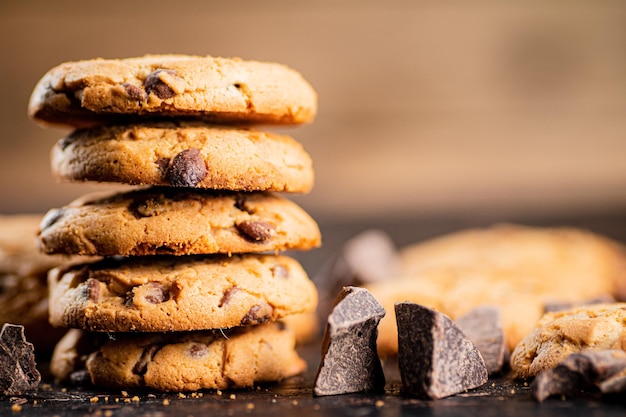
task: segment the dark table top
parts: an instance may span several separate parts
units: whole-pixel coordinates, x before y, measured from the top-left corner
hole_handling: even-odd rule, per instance
[[[108,392],[59,386],[45,377],[38,389],[13,397],[0,397],[0,415],[29,416],[177,416],[232,415],[327,416],[464,416],[469,415],[492,416],[626,416],[626,396],[607,398],[591,392],[565,398],[551,398],[540,404],[533,400],[528,383],[502,378],[493,378],[481,388],[443,399],[431,401],[403,396],[397,364],[392,360],[384,363],[387,386],[383,394],[355,394],[321,397],[313,397],[312,392],[313,383],[320,360],[321,342],[321,338],[298,349],[310,365],[305,374],[275,384],[258,386],[254,389],[218,392],[210,390],[184,394],[149,392]],[[459,217],[357,221],[351,222],[320,222],[325,246],[312,252],[294,254],[313,277],[321,267],[341,246],[343,242],[359,232],[371,228],[386,230],[399,246],[466,227],[483,226],[502,221],[545,226],[564,225],[582,227],[626,242],[626,209],[575,216],[560,216],[536,218],[499,218],[492,216],[467,216]]]

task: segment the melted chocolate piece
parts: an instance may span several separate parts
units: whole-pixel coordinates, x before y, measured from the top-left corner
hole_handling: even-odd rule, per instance
[[[204,160],[199,150],[195,148],[191,148],[181,152],[173,158],[165,174],[165,178],[173,187],[194,187],[204,179],[208,173]]]
[[[250,241],[255,242],[264,242],[270,239],[273,235],[276,227],[272,224],[264,221],[247,220],[236,224],[236,227],[240,234],[245,238]]]
[[[26,340],[24,333],[24,326],[6,323],[5,322],[0,333],[0,389],[3,395],[19,395],[25,391],[33,389],[38,386],[41,380],[41,376],[36,367],[33,345]]]
[[[334,395],[361,392],[383,392],[386,381],[377,352],[376,341],[378,333],[378,324],[385,314],[385,310],[365,288],[345,287],[338,295],[333,310],[329,316],[324,336],[321,361],[315,381],[313,394],[317,396]]]
[[[153,93],[161,99],[167,99],[172,97],[177,94],[161,79],[161,73],[166,73],[171,75],[175,75],[177,73],[175,71],[171,70],[158,69],[148,74],[144,82],[144,87],[147,94]],[[128,92],[128,88],[126,91]]]
[[[398,327],[398,361],[404,394],[418,398],[439,399],[481,386],[488,381],[488,373],[484,360],[470,339],[445,315],[429,308],[411,302],[395,303],[396,318]]]

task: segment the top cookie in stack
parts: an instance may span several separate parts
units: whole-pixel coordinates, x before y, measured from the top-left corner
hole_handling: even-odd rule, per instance
[[[41,223],[40,244],[43,252],[103,256],[103,261],[57,268],[49,273],[51,324],[93,332],[143,332],[101,344],[91,332],[62,341],[51,367],[58,378],[67,378],[78,372],[87,372],[92,382],[102,387],[123,388],[150,387],[167,391],[250,386],[254,382],[277,380],[302,371],[305,365],[294,350],[294,337],[290,330],[270,323],[292,314],[312,312],[317,306],[317,289],[297,261],[278,252],[289,250],[308,250],[321,245],[318,224],[301,208],[278,192],[308,193],[315,182],[311,158],[297,141],[288,136],[253,129],[260,124],[291,125],[311,122],[316,114],[317,98],[314,90],[299,73],[282,65],[222,58],[173,55],[153,55],[137,58],[114,60],[99,59],[61,64],[44,75],[32,93],[28,115],[44,124],[66,125],[77,129],[52,147],[52,172],[58,180],[112,182],[143,186],[124,192],[83,196],[64,207],[50,210]],[[253,337],[276,344],[275,349],[260,348],[253,355],[240,352],[249,342],[237,344],[236,339]],[[155,345],[150,332],[179,332],[159,338],[157,349],[142,350],[141,346]],[[94,339],[92,352],[77,352],[78,345],[85,346],[84,337]],[[227,342],[214,332],[235,327]],[[159,364],[180,363],[180,369],[162,371]],[[159,376],[156,382],[148,376],[150,368]],[[219,361],[229,361],[228,348],[236,358],[230,364]]]

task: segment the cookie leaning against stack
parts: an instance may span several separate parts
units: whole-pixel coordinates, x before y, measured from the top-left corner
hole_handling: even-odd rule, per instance
[[[51,155],[53,176],[62,181],[114,182],[142,186],[127,192],[84,196],[64,207],[50,210],[41,223],[39,238],[43,252],[104,256],[101,261],[55,268],[49,273],[50,321],[55,326],[72,328],[56,347],[51,366],[53,374],[61,380],[112,388],[151,388],[166,391],[249,387],[256,382],[276,381],[303,371],[307,365],[296,353],[294,332],[276,320],[313,312],[317,304],[317,289],[297,261],[278,252],[289,250],[308,250],[321,245],[319,226],[306,212],[278,192],[310,192],[314,179],[311,158],[292,137],[253,130],[257,124],[298,124],[311,122],[316,114],[317,94],[299,73],[281,65],[232,59],[175,55],[153,55],[138,58],[68,62],[50,70],[34,88],[28,114],[38,122],[78,128],[54,146]],[[102,332],[120,334],[102,343]]]

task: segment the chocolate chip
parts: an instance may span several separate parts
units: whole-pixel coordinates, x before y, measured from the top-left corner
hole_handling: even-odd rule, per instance
[[[274,265],[271,269],[272,273],[275,278],[286,279],[290,278],[289,277],[289,270],[286,266],[282,264]]]
[[[506,344],[502,321],[501,312],[499,308],[494,306],[480,306],[472,310],[463,316],[456,319],[455,322],[459,328],[474,344],[484,359],[489,375],[497,374],[501,372],[504,366],[508,361],[509,352]]]
[[[133,100],[141,102],[146,100],[147,96],[146,92],[141,88],[135,85],[128,83],[124,83],[121,85],[125,88],[126,93],[131,100]]]
[[[274,234],[275,230],[275,226],[269,222],[261,221],[250,220],[246,220],[235,225],[240,234],[244,236],[248,240],[255,242],[263,242],[269,240]]]
[[[264,309],[261,305],[256,305],[251,308],[241,320],[240,325],[243,326],[260,324],[268,322],[271,318],[272,306],[266,305]]]
[[[141,218],[152,217],[161,214],[165,209],[165,198],[162,196],[150,196],[143,199],[139,199],[132,202],[129,206],[129,210],[137,219]]]
[[[174,157],[165,173],[165,178],[173,187],[194,187],[206,177],[208,173],[204,160],[199,150],[195,148],[191,148],[183,151]]]
[[[543,371],[536,377],[531,386],[533,397],[540,402],[554,395],[571,395],[581,391],[594,388],[603,393],[610,394],[622,393],[626,392],[626,381],[624,381],[624,371],[626,371],[626,352],[619,350],[603,350],[599,351],[588,351],[572,354],[559,363],[556,367]]]
[[[448,317],[432,309],[410,302],[395,303],[395,308],[398,331],[398,361],[404,394],[421,398],[438,399],[459,393],[482,385],[488,380],[488,373],[483,359],[474,345]]]
[[[25,391],[36,388],[41,380],[41,376],[36,367],[33,344],[26,340],[24,333],[24,326],[6,323],[5,322],[0,333],[0,391],[4,395],[19,395]]]
[[[172,75],[176,75],[176,71],[170,70],[158,69],[148,74],[144,82],[144,87],[147,94],[153,93],[161,99],[167,99],[172,97],[177,94],[161,79],[161,74],[164,73]]]
[[[253,210],[247,206],[247,199],[245,194],[239,194],[235,197],[235,201],[234,206],[239,210],[245,212],[249,214],[254,214]]]
[[[220,308],[229,303],[233,293],[234,293],[240,290],[237,287],[233,286],[234,287],[230,287],[225,291],[224,291],[223,295],[218,305]]]
[[[193,343],[186,352],[190,357],[197,359],[206,356],[208,353],[208,349],[206,345],[198,343]]]
[[[133,368],[133,373],[139,375],[143,375],[146,373],[149,362],[151,362],[156,354],[162,347],[156,344],[151,344],[144,349],[140,358],[136,363]]]
[[[100,292],[100,282],[97,280],[93,278],[89,278],[86,282],[87,293],[88,299],[95,303],[99,303],[101,293]]]
[[[377,326],[385,314],[385,310],[365,288],[345,287],[338,295],[333,310],[329,316],[324,336],[322,351],[322,358],[315,381],[313,393],[317,396],[342,394],[360,392],[383,392],[386,383],[381,363],[377,354],[376,341],[378,333]]]
[[[144,299],[152,304],[158,304],[168,300],[169,296],[168,291],[160,284],[156,282],[150,282],[141,286]]]

